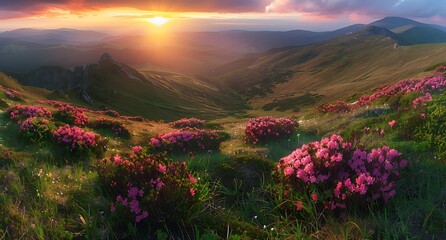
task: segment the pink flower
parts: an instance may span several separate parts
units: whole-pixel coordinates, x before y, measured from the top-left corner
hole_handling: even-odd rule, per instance
[[[425,113],[421,113],[420,116],[423,120],[424,119],[426,118],[426,114]]]
[[[148,213],[147,211],[143,211],[140,215],[137,215],[135,219],[136,223],[138,223],[144,219],[148,217]]]
[[[284,172],[283,170],[285,176],[287,177],[293,175],[294,173],[294,168],[289,166],[287,166],[286,168],[285,166]]]
[[[112,213],[116,211],[116,207],[114,203],[111,203],[110,208],[110,212],[112,212]]]
[[[138,154],[141,153],[142,149],[142,147],[140,146],[134,146],[132,149],[132,150],[134,154]]]
[[[393,120],[389,122],[388,124],[391,128],[395,127],[393,126],[398,122],[395,120]]]
[[[189,180],[192,184],[196,184],[197,183],[197,179],[192,176],[193,175],[189,174]]]
[[[192,197],[195,196],[196,192],[194,188],[190,188],[189,193],[190,191],[190,194]]]
[[[161,164],[158,165],[158,170],[159,172],[164,174],[165,172],[166,174],[167,167],[165,165]]]
[[[299,211],[303,209],[303,205],[302,201],[297,201],[295,205],[296,205],[297,212],[298,211]]]
[[[131,187],[128,191],[128,197],[133,198],[137,197],[139,192],[139,189],[136,187]]]
[[[158,179],[154,180],[152,178],[151,182],[150,180],[152,188],[156,189],[154,190],[159,190],[165,185],[159,177]]]
[[[314,193],[310,195],[312,196],[311,197],[313,201],[317,201],[318,199],[318,194]]]
[[[115,164],[119,164],[122,163],[122,160],[120,156],[118,155],[114,155],[116,156],[112,157],[112,159]]]

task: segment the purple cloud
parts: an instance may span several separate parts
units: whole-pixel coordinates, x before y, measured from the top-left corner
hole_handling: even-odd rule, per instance
[[[424,18],[437,16],[446,17],[446,5],[443,1],[435,0],[271,0],[269,4],[265,8],[265,12],[296,12],[313,14],[318,15],[331,15],[356,14],[378,16],[401,16],[419,18]]]

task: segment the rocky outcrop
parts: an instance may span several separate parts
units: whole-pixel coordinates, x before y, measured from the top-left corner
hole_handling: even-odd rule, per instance
[[[71,71],[62,67],[46,66],[47,67],[42,67],[38,69],[28,73],[22,78],[21,77],[20,82],[24,85],[33,86],[48,89],[66,89],[70,90],[79,86],[81,79],[77,78],[75,74]]]
[[[102,55],[97,63],[90,64],[82,66],[76,66],[72,70],[61,67],[51,66],[40,67],[40,68],[27,74],[20,78],[20,82],[25,85],[38,87],[53,90],[71,91],[74,90],[79,91],[79,97],[86,102],[90,104],[94,104],[90,96],[87,92],[87,90],[92,88],[105,90],[109,84],[114,85],[112,81],[118,81],[125,84],[129,83],[132,81],[142,81],[151,83],[145,76],[129,66],[125,64],[115,61],[110,54],[106,53]],[[111,89],[116,92],[116,89]]]

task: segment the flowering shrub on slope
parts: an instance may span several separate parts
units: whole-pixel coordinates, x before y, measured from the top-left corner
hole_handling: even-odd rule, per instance
[[[137,223],[144,221],[154,223],[170,221],[180,219],[187,221],[189,216],[193,213],[194,208],[200,200],[197,181],[188,170],[185,163],[174,162],[161,155],[144,155],[139,147],[134,147],[131,155],[124,157],[117,155],[101,160],[98,165],[98,173],[100,178],[108,188],[112,189],[116,194],[113,201],[110,206],[110,210],[113,212],[117,211],[124,218]]]
[[[87,125],[89,121],[88,117],[84,114],[84,110],[81,108],[76,107],[66,104],[60,104],[58,107],[58,111],[54,114],[55,118],[59,119],[59,120],[69,124],[73,124],[75,125],[82,126]]]
[[[0,87],[4,90],[4,92],[9,99],[14,100],[22,100],[23,98],[21,93],[15,90],[8,88],[4,87]]]
[[[20,105],[20,104],[9,108],[7,111],[9,113],[10,119],[15,120],[19,123],[24,120],[28,118],[37,117],[41,117],[52,118],[52,116],[51,112],[47,109],[43,107],[33,106],[28,106]]]
[[[195,131],[183,130],[176,130],[176,131],[169,133],[159,135],[151,139],[151,143],[150,143],[154,150],[161,152],[163,151],[174,152],[199,151],[206,151],[214,149],[218,149],[220,144],[224,140],[222,134],[216,131],[200,130]]]
[[[340,114],[347,113],[353,110],[353,105],[347,102],[343,101],[337,101],[336,103],[332,104],[328,104],[322,105],[317,108],[319,112],[324,113],[332,112],[335,113]]]
[[[20,134],[24,136],[34,142],[38,142],[44,139],[50,139],[55,128],[55,125],[51,123],[48,119],[44,118],[39,118],[34,117],[24,120],[20,125]]]
[[[71,127],[68,123],[67,125],[59,127],[56,131],[53,132],[53,135],[59,144],[67,146],[71,152],[82,151],[80,150],[96,149],[101,150],[102,146],[102,140],[101,136],[92,132],[87,132],[80,128],[75,126]]]
[[[251,119],[247,122],[245,132],[245,136],[246,142],[254,145],[259,143],[265,141],[282,138],[287,138],[291,136],[291,135],[298,126],[298,124],[296,121],[286,118],[260,117]]]
[[[104,118],[100,118],[95,122],[94,127],[99,128],[109,129],[112,130],[115,135],[121,137],[129,137],[130,135],[130,131],[121,123],[117,121],[109,120]]]
[[[387,86],[382,86],[377,89],[370,95],[365,95],[361,97],[353,104],[349,104],[343,101],[339,101],[334,104],[327,104],[322,106],[317,109],[322,112],[332,112],[343,113],[348,112],[358,107],[368,105],[378,100],[388,97],[396,96],[401,94],[410,93],[420,93],[425,95],[412,104],[415,108],[424,101],[430,101],[430,93],[435,91],[440,90],[446,87],[446,76],[440,72],[435,73],[418,79],[402,80],[395,84]],[[339,111],[340,108],[343,111]]]
[[[432,101],[432,97],[431,94],[427,93],[423,96],[421,96],[417,98],[414,101],[413,99],[412,105],[413,103],[413,108],[417,108],[419,106],[426,106],[426,102],[428,102]]]
[[[199,129],[203,128],[204,120],[202,120],[195,118],[185,118],[169,123],[169,127],[170,126],[174,128],[184,129],[189,128],[195,128]]]
[[[346,208],[349,204],[360,205],[368,203],[375,200],[381,200],[387,203],[395,194],[395,187],[400,174],[399,170],[407,165],[406,161],[402,159],[401,154],[397,151],[386,146],[367,152],[360,149],[353,149],[351,143],[345,142],[340,136],[334,135],[329,138],[324,138],[320,142],[316,141],[295,150],[294,152],[280,160],[275,172],[280,184],[284,186],[291,193],[288,197],[292,197],[294,193],[301,193],[297,196],[316,194],[311,197],[314,202],[332,210],[339,208]],[[301,199],[292,199],[297,201],[302,205]]]

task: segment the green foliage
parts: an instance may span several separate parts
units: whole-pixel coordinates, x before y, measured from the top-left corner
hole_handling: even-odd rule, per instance
[[[27,119],[21,123],[20,130],[20,134],[27,139],[35,143],[42,143],[42,144],[48,141],[51,141],[53,135],[53,131],[56,130],[56,127],[54,123],[53,123],[49,120],[45,118],[29,118]]]
[[[417,130],[417,138],[422,141],[426,141],[430,142],[432,148],[436,153],[438,158],[445,160],[446,158],[446,106],[445,102],[446,98],[442,97],[435,101],[428,107],[427,112],[426,122],[424,125],[420,125]]]

